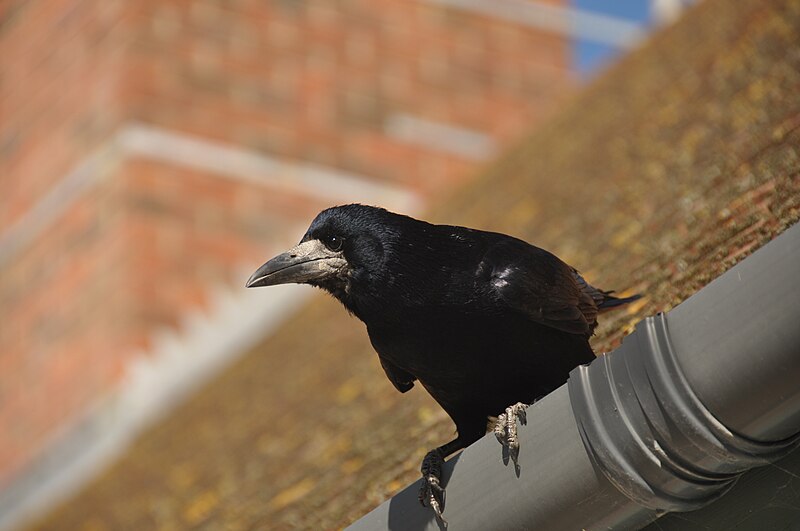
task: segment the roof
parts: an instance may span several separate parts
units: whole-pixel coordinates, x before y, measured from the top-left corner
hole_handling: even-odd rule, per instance
[[[641,317],[671,308],[800,219],[800,53],[794,43],[800,28],[800,5],[789,0],[731,2],[708,0],[690,11],[678,24],[660,33],[582,92],[559,114],[431,212],[428,219],[512,233],[556,253],[598,285],[645,293],[647,297],[627,310],[605,315],[593,343],[597,352],[608,351]],[[91,526],[98,529],[204,526],[210,528],[333,528],[351,522],[417,477],[420,459],[427,450],[451,438],[453,425],[421,388],[401,395],[386,381],[361,324],[331,300],[320,296],[278,333],[263,342],[142,437],[119,462],[85,490],[38,524],[43,530]]]

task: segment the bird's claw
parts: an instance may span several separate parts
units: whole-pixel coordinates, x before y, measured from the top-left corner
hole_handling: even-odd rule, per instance
[[[519,471],[518,459],[519,453],[519,442],[517,430],[517,420],[523,425],[527,423],[526,412],[527,405],[519,402],[506,408],[505,412],[499,415],[494,429],[494,433],[499,442],[508,450],[508,454],[511,458],[517,471]]]
[[[445,490],[441,485],[441,477],[442,467],[444,463],[444,456],[441,450],[437,448],[429,452],[424,458],[421,465],[422,481],[419,494],[419,501],[424,506],[428,505],[433,509],[437,521],[446,526],[448,524],[442,515],[444,510],[445,498]]]

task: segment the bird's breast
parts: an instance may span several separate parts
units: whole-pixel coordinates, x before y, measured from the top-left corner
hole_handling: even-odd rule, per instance
[[[368,323],[367,327],[372,344],[379,355],[423,381],[432,377],[457,378],[474,370],[477,362],[482,365],[489,362],[502,350],[508,350],[508,345],[503,345],[504,341],[512,338],[497,335],[496,319],[490,316],[472,316],[441,309],[428,309],[416,310],[379,323]]]

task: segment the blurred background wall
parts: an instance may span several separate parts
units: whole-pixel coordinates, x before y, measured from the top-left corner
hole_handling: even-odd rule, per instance
[[[269,328],[257,322],[240,331],[229,314],[243,304],[241,285],[253,266],[300,236],[314,213],[331,204],[362,201],[413,214],[467,179],[475,169],[553,111],[599,64],[641,40],[647,19],[672,19],[682,2],[633,0],[603,7],[601,2],[452,0],[216,1],[27,0],[0,4],[0,404],[0,489],[39,484],[58,465],[46,456],[65,441],[85,443],[108,427],[124,424],[129,413],[119,407],[98,423],[98,415],[127,389],[149,398],[149,414],[167,409],[175,382],[192,371],[193,356],[209,341],[191,342],[192,333],[242,334],[252,339]],[[209,372],[245,348],[236,342],[210,355]]]

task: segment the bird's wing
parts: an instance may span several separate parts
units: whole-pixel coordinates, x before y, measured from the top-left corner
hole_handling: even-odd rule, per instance
[[[412,388],[416,379],[415,377],[403,369],[398,367],[388,360],[379,355],[380,362],[388,378],[396,388],[396,389],[402,393],[406,392]]]
[[[518,240],[511,240],[496,243],[487,250],[482,263],[483,274],[489,276],[490,293],[497,302],[509,308],[524,314],[533,321],[573,334],[590,335],[596,326],[598,309],[595,294],[597,290],[588,284],[575,270],[547,251]]]

